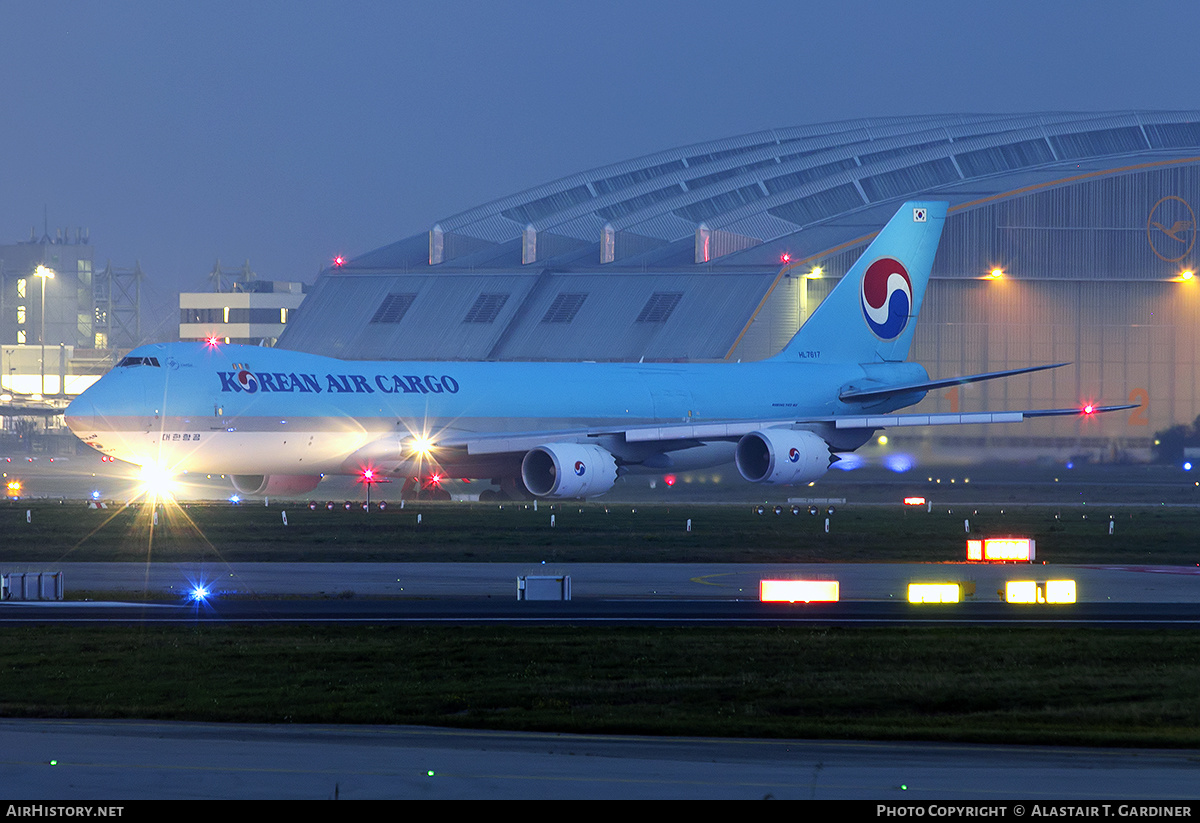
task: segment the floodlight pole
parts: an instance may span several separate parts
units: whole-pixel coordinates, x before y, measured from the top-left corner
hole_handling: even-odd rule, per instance
[[[40,263],[36,268],[34,273],[41,281],[41,318],[39,330],[39,340],[41,349],[40,364],[41,396],[45,398],[45,308],[46,280],[54,278],[55,272]]]

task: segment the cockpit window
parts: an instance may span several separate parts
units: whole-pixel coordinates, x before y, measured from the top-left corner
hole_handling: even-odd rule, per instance
[[[145,366],[160,367],[158,359],[154,357],[131,357],[127,356],[120,361],[117,365],[118,368],[125,367],[145,365]]]

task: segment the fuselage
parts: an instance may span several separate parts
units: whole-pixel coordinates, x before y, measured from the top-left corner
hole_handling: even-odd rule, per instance
[[[177,472],[303,475],[356,472],[355,456],[380,439],[418,438],[437,440],[449,434],[498,433],[553,438],[555,432],[723,420],[795,419],[862,412],[838,400],[839,388],[865,375],[859,366],[771,361],[741,364],[662,364],[348,361],[269,348],[199,343],[170,343],[141,346],[67,407],[66,422],[76,435],[103,453],[140,465],[153,465]],[[894,364],[898,378],[925,374],[918,364]],[[477,476],[491,476],[496,458],[480,458]]]

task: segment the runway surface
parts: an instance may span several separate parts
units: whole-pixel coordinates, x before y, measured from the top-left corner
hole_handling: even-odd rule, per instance
[[[820,623],[845,625],[946,624],[1080,624],[1141,627],[1194,627],[1200,623],[1200,567],[1058,566],[1026,564],[614,564],[396,563],[301,564],[245,563],[220,567],[165,564],[81,563],[46,569],[5,569],[9,571],[63,571],[67,591],[94,591],[98,602],[0,603],[0,624],[104,622],[379,623],[462,623],[638,625],[743,624],[774,625]],[[758,583],[765,578],[838,580],[842,597],[838,603],[759,604]],[[1009,580],[1044,580],[1075,579],[1079,602],[1072,605],[1027,605],[1003,603],[1000,594]],[[524,575],[570,576],[573,597],[569,602],[517,602],[517,577]],[[914,582],[959,582],[973,584],[975,593],[960,604],[907,604],[907,585]],[[167,594],[171,598],[148,604],[121,602],[122,592]],[[184,602],[194,585],[203,583],[213,595],[203,604]]]
[[[240,799],[763,799],[852,799],[915,803],[948,800],[1047,802],[1194,800],[1200,788],[1195,751],[1118,750],[946,744],[656,738],[495,732],[414,727],[280,726],[98,721],[0,720],[0,772],[5,800]]]
[[[296,595],[311,597],[472,598],[515,599],[518,575],[570,575],[574,598],[757,600],[760,578],[839,580],[843,601],[892,601],[905,598],[908,583],[960,581],[975,583],[974,602],[997,602],[1006,580],[1075,579],[1079,602],[1200,603],[1200,566],[1073,565],[948,563],[829,563],[817,564],[637,563],[270,563],[224,564],[59,563],[52,567],[0,563],[0,573],[63,571],[67,593],[83,590],[108,594],[152,592],[182,596],[198,581],[227,596]]]

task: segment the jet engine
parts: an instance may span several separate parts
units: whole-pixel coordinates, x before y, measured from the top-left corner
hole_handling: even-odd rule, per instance
[[[532,493],[540,497],[559,499],[579,498],[603,494],[613,487],[617,476],[616,461],[612,454],[598,446],[572,443],[555,443],[534,448],[526,454],[522,462],[521,474],[525,487]]]
[[[264,496],[277,496],[284,497],[305,494],[314,490],[322,479],[323,475],[232,475],[231,480],[235,489],[242,494]]]
[[[735,463],[740,474],[746,481],[771,484],[785,484],[806,483],[824,476],[832,460],[828,444],[817,435],[809,431],[785,429],[768,429],[750,433],[740,438],[735,451]]]

